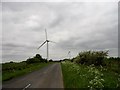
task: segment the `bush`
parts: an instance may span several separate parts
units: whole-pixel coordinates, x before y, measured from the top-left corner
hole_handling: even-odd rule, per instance
[[[46,62],[48,62],[46,60],[41,57],[41,55],[37,54],[36,55],[36,56],[32,58],[27,59],[26,63],[27,61],[27,64],[35,63]]]
[[[36,54],[35,58],[42,59],[42,56],[38,54]]]
[[[106,65],[107,69],[111,70],[117,73],[120,73],[120,57],[110,57],[108,58],[107,58],[104,60]]]
[[[99,65],[103,65],[105,63],[103,61],[106,56],[107,58],[108,52],[109,51],[87,51],[83,52],[80,52],[76,58],[74,60],[76,63],[89,65],[93,64],[97,66]]]
[[[30,58],[28,59],[27,60],[28,65],[29,64],[33,63],[37,63],[41,61],[37,58]]]
[[[53,62],[52,58],[51,60],[50,58],[49,62]]]

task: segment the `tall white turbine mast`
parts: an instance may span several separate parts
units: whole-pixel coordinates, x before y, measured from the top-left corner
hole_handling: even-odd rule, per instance
[[[53,42],[54,44],[54,42],[47,39],[47,32],[45,28],[45,30],[46,39],[38,48],[38,49],[42,47],[46,42],[47,44],[47,61],[49,58],[49,47],[48,43],[51,42]]]

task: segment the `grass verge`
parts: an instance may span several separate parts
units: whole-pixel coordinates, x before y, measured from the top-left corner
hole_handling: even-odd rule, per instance
[[[33,71],[38,70],[52,63],[36,63],[34,64],[30,64],[25,67],[22,69],[21,68],[17,69],[10,70],[2,71],[2,81],[7,81],[13,78],[27,74]]]
[[[104,68],[105,67],[98,68],[94,66],[90,65],[92,66],[80,65],[70,62],[66,61],[68,62],[65,62],[61,63],[63,76],[64,83],[64,87],[67,88],[120,88],[120,75],[112,71],[110,71]]]

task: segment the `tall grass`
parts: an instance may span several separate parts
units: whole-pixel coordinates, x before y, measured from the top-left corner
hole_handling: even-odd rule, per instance
[[[65,88],[119,88],[120,86],[120,76],[119,74],[112,71],[110,71],[107,69],[101,66],[102,67],[97,67],[93,65],[88,66],[86,65],[81,65],[80,63],[80,65],[67,61],[65,62],[63,62],[61,63],[63,75],[64,83]]]
[[[2,65],[2,81],[6,81],[12,79],[12,78],[20,76],[31,72],[37,70],[50,64],[51,63],[41,63],[27,64],[24,62],[20,62],[22,63],[7,63]]]

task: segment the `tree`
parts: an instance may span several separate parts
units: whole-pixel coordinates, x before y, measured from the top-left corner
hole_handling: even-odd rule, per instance
[[[42,58],[40,54],[36,54],[35,58],[42,59]]]
[[[49,62],[53,62],[52,58],[51,60],[50,58]]]
[[[46,62],[47,64],[47,60],[42,58],[43,57],[39,54],[37,54],[32,58],[27,59],[26,63],[27,62],[29,64],[33,63],[37,63]]]

